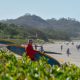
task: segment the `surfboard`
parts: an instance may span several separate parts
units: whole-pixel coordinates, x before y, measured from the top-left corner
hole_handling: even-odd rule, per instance
[[[35,57],[38,61],[40,58],[40,57],[44,56],[48,61],[47,60],[48,64],[52,65],[50,66],[55,65],[61,66],[60,65],[60,64],[57,60],[50,56],[45,53],[40,52],[36,54]],[[17,54],[22,56],[25,51],[25,48],[24,48],[20,46],[7,46],[7,50],[8,49],[13,52]]]
[[[8,49],[16,54],[21,55],[22,56],[25,51],[25,48],[21,46],[15,45],[17,44],[13,44],[10,42],[4,41],[0,41],[0,43],[7,45],[6,48],[7,46],[7,50]],[[43,56],[49,61],[47,61],[49,65],[50,63],[51,67],[52,65],[56,65],[60,66],[60,64],[57,60],[43,52],[44,53],[40,52],[36,54],[35,57],[37,60],[41,59],[39,58]]]

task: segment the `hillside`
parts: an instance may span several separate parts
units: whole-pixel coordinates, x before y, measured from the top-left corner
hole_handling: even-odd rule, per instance
[[[54,18],[45,20],[38,16],[29,14],[25,14],[25,15],[19,17],[15,19],[1,20],[0,22],[6,24],[13,24],[17,26],[19,26],[15,28],[19,28],[20,25],[23,31],[19,30],[22,31],[18,33],[24,32],[23,33],[27,32],[26,33],[26,35],[31,36],[35,35],[36,33],[40,34],[37,36],[42,36],[44,34],[46,38],[59,39],[66,39],[64,38],[65,34],[66,36],[71,38],[72,37],[79,37],[80,35],[80,22],[75,20],[76,19],[69,18],[65,19],[67,18],[62,18],[58,20]]]
[[[0,22],[8,23],[12,24],[11,23],[18,25],[21,25],[26,27],[30,26],[29,27],[41,29],[43,28],[44,30],[45,28],[52,29],[62,31],[68,32],[75,35],[75,34],[79,34],[80,30],[80,22],[75,20],[75,19],[70,18],[66,19],[67,18],[62,18],[58,20],[57,20],[54,18],[45,20],[38,16],[29,14],[25,14],[25,15],[19,17],[15,19],[11,19],[3,21],[3,20]]]
[[[74,19],[68,18],[69,19],[63,18],[62,18],[58,20],[57,20],[53,18],[54,19],[48,19],[47,22],[51,25],[53,29],[58,30],[60,30],[71,33],[75,35],[76,33],[78,35],[80,31],[80,22],[79,22]]]
[[[13,23],[13,24],[25,26],[25,27],[30,26],[34,28],[49,28],[50,27],[49,23],[44,20],[40,17],[35,15],[26,14],[24,15],[19,17],[15,19],[12,19],[4,21],[2,22],[9,23]]]
[[[31,26],[23,27],[25,26],[20,26],[13,24],[4,23],[0,23],[0,38],[7,39],[5,38],[12,39],[42,39],[46,41],[48,41],[48,39],[58,39],[63,40],[61,39],[65,40],[69,40],[70,38],[70,36],[64,32],[57,31],[49,29],[45,28],[47,29],[38,30],[40,29],[29,27]]]

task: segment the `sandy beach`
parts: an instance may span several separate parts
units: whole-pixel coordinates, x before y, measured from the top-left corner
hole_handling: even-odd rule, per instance
[[[59,53],[63,53],[61,55],[55,54],[49,54],[49,53],[47,54],[51,56],[60,62],[61,64],[67,62],[69,62],[75,64],[80,67],[80,50],[77,50],[76,45],[79,45],[80,43],[80,42],[74,42],[74,44],[73,46],[71,42],[68,43],[70,44],[65,44],[68,42],[55,42],[57,43],[52,43],[44,44],[43,46],[45,51],[50,51]],[[70,53],[71,53],[68,57],[66,52],[68,48],[70,49]],[[61,49],[61,45],[63,45],[63,48],[61,52]]]

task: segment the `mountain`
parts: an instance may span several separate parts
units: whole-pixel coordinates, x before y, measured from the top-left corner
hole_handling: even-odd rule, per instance
[[[49,29],[50,28],[51,29],[63,31],[66,30],[64,31],[78,32],[80,31],[80,22],[75,20],[76,19],[68,18],[62,18],[58,20],[57,20],[54,18],[45,20],[38,16],[29,14],[28,13],[15,19],[10,19],[3,21],[3,20],[0,22],[8,23],[12,24],[11,23],[18,25],[21,25],[26,27],[39,28],[48,28]]]
[[[49,28],[50,27],[49,23],[45,21],[45,20],[38,16],[29,14],[25,14],[25,15],[19,17],[15,19],[12,19],[4,21],[6,23],[12,23],[17,25],[21,25],[26,27],[29,26],[36,28]]]
[[[39,32],[38,30],[41,30],[39,31],[46,34],[47,35],[49,36],[47,37],[51,36],[53,38],[63,36],[61,37],[65,36],[62,34],[68,34],[68,36],[72,37],[76,37],[80,36],[80,22],[74,19],[70,18],[62,18],[58,19],[58,20],[54,18],[45,20],[38,16],[29,14],[25,14],[25,15],[19,17],[15,19],[11,19],[5,20],[0,21],[0,22],[5,23],[14,24],[19,26],[17,27],[21,26],[26,28],[28,32],[32,34],[33,29],[35,33],[35,31]],[[57,36],[58,33],[60,36]]]
[[[58,20],[57,20],[53,18],[51,19],[46,20],[52,27],[53,29],[61,31],[69,32],[69,33],[74,35],[77,34],[77,35],[80,34],[80,22],[75,20],[75,19],[70,18],[66,19],[67,18],[62,18]]]
[[[52,19],[48,19],[46,20],[53,28],[58,29],[64,30],[65,28],[65,30],[69,28],[80,28],[80,22],[75,20],[75,19],[70,18],[66,19],[67,18],[62,18],[58,20],[57,20],[53,18]]]

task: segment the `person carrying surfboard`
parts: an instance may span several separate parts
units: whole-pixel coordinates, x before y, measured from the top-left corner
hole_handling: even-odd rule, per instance
[[[33,41],[31,40],[29,40],[28,44],[25,48],[26,53],[29,57],[31,60],[36,60],[35,57],[35,56],[39,51],[33,49],[33,45],[32,47]]]

